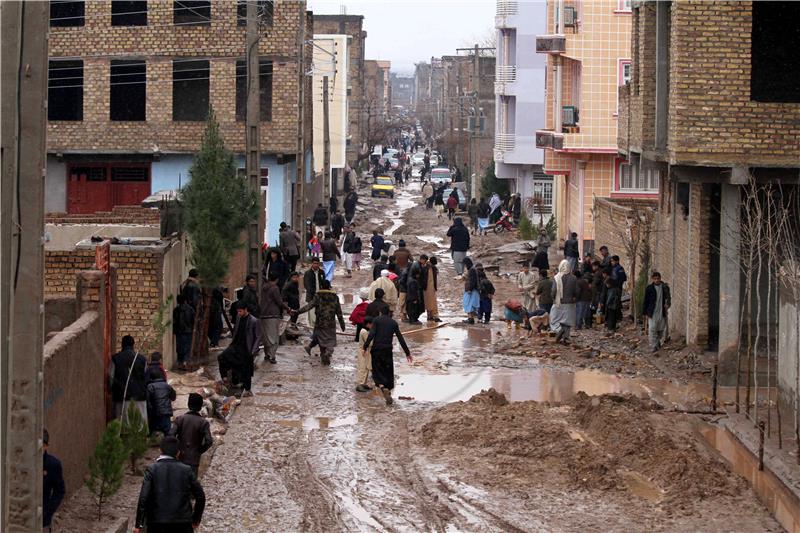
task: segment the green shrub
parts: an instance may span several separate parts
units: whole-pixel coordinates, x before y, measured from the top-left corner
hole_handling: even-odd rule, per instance
[[[131,473],[136,475],[136,464],[138,459],[144,456],[149,447],[149,435],[148,426],[134,402],[129,402],[127,412],[122,427],[121,437],[131,464]]]
[[[532,240],[537,238],[538,232],[535,226],[528,217],[525,211],[523,210],[520,217],[519,228],[519,235],[521,239],[526,240]]]
[[[552,216],[545,225],[545,229],[551,242],[555,243],[557,236],[557,224],[556,220],[554,216]]]
[[[108,424],[108,425],[94,451],[93,455],[89,461],[89,477],[86,481],[86,485],[92,494],[97,498],[98,512],[97,519],[100,520],[102,515],[102,507],[109,497],[115,494],[121,486],[123,479],[123,465],[128,455],[126,448],[120,436],[121,425],[117,419]]]

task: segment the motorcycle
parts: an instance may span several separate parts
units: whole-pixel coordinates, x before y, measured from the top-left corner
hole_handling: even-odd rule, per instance
[[[494,228],[494,234],[500,234],[505,231],[512,231],[515,229],[512,220],[512,216],[509,211],[503,210],[502,215],[499,220],[495,223]]]

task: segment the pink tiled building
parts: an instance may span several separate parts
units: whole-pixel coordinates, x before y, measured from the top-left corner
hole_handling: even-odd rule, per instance
[[[631,0],[547,0],[547,34],[536,37],[537,52],[547,54],[546,97],[546,127],[536,132],[536,145],[545,150],[544,172],[555,176],[555,208],[559,237],[566,238],[570,232],[577,232],[583,252],[593,249],[595,232],[592,210],[595,197],[656,197],[657,183],[633,183],[625,161],[619,157],[617,148],[618,88],[630,80],[631,28]]]

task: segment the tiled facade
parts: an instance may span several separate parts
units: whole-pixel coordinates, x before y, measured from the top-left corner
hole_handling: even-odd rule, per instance
[[[85,21],[80,27],[50,27],[49,48],[50,59],[78,58],[83,60],[83,78],[74,84],[83,86],[83,120],[53,120],[48,122],[48,193],[47,206],[54,211],[66,211],[68,165],[76,162],[114,160],[143,162],[149,166],[151,191],[174,189],[188,180],[193,154],[199,147],[204,127],[203,120],[173,120],[173,66],[194,59],[209,60],[208,98],[216,116],[227,147],[240,155],[245,149],[245,126],[243,120],[236,120],[236,61],[244,59],[245,27],[237,24],[237,2],[233,0],[211,2],[209,23],[205,25],[174,24],[173,1],[151,0],[147,3],[147,24],[142,26],[111,26],[111,2],[107,0],[85,2]],[[300,45],[310,28],[304,2],[277,0],[274,5],[272,24],[266,26],[258,47],[261,59],[271,61],[271,112],[268,120],[261,120],[262,166],[269,168],[270,182],[268,205],[269,232],[277,233],[277,225],[284,219],[291,220],[293,184],[296,180],[295,159],[311,152],[311,127],[305,129],[302,147],[299,142],[300,126]],[[146,64],[146,103],[144,120],[110,120],[111,64],[115,60],[135,60]],[[309,118],[311,99],[305,98],[305,113]],[[57,90],[51,90],[51,104],[59,98]],[[306,53],[306,70],[310,65],[310,55]],[[244,167],[241,155],[236,162]]]
[[[617,89],[622,80],[621,66],[630,59],[630,40],[631,14],[625,3],[614,0],[599,0],[588,2],[564,2],[565,10],[572,9],[575,17],[560,27],[556,16],[558,2],[550,0],[547,4],[547,36],[559,36],[565,44],[563,52],[547,53],[545,123],[544,133],[551,143],[545,147],[544,171],[555,176],[556,213],[559,237],[566,238],[570,232],[576,232],[584,252],[594,247],[595,231],[592,209],[595,197],[628,196],[627,191],[620,191],[618,176],[617,135]],[[556,116],[565,108],[575,108],[578,119],[574,125],[565,123]],[[555,73],[560,64],[561,82],[559,87]],[[558,93],[561,109],[556,110]]]

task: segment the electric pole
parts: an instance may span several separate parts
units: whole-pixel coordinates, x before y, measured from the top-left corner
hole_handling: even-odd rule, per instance
[[[330,164],[330,137],[329,114],[329,107],[328,76],[323,76],[323,140],[324,144],[323,167],[323,198],[328,198],[336,192],[330,190],[330,175],[331,169]]]
[[[306,235],[305,226],[305,146],[305,83],[306,76],[305,67],[305,44],[306,36],[305,11],[303,3],[298,3],[299,17],[298,42],[298,97],[298,130],[296,165],[296,180],[294,194],[294,206],[293,229],[304,236],[304,242],[308,241],[309,236]],[[305,246],[301,246],[301,258],[305,258],[307,250]]]
[[[248,273],[259,273],[261,261],[261,246],[265,240],[265,194],[262,190],[260,154],[260,67],[258,46],[260,37],[258,5],[256,0],[247,0],[246,9],[246,64],[247,86],[246,117],[246,171],[250,187],[259,195],[259,215],[256,221],[251,222],[248,232]]]
[[[0,135],[2,150],[2,179],[0,183],[0,414],[2,423],[0,430],[0,449],[2,460],[0,479],[2,509],[0,531],[17,532],[42,531],[42,467],[44,300],[43,296],[44,258],[44,200],[46,109],[48,69],[47,37],[49,2],[8,1],[0,3],[0,34],[2,41],[2,131]]]

